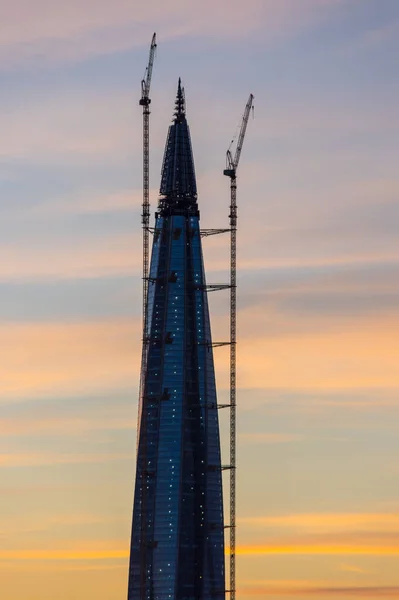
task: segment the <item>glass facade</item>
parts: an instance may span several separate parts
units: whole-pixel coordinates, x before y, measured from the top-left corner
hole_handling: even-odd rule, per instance
[[[141,408],[130,559],[128,600],[225,600],[223,507],[218,416],[211,334],[196,193],[195,177],[189,130],[185,117],[184,94],[179,82],[175,119],[169,130],[163,166],[160,201],[155,225],[150,274],[147,314],[147,367]]]

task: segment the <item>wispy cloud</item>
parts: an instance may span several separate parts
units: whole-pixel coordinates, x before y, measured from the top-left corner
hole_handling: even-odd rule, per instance
[[[368,555],[395,556],[399,555],[399,545],[393,545],[375,546],[371,545],[356,546],[352,545],[268,545],[246,546],[241,545],[237,547],[237,555],[242,556],[258,556],[276,554],[284,555],[291,554],[314,555]],[[0,551],[0,557],[4,560],[100,560],[105,560],[128,557],[128,549],[121,544],[108,547],[97,547],[79,549],[79,541],[74,549],[34,550],[27,551],[23,550]]]
[[[237,0],[216,3],[206,0],[199,5],[194,2],[184,2],[180,0],[170,0],[166,3],[159,2],[156,6],[128,2],[124,0],[118,0],[111,6],[103,0],[89,1],[84,6],[76,0],[71,0],[68,5],[58,0],[49,5],[45,0],[37,0],[34,10],[31,3],[26,0],[5,6],[3,18],[8,25],[0,37],[0,62],[5,66],[22,64],[28,62],[53,64],[62,61],[81,60],[88,57],[126,50],[149,41],[149,31],[155,29],[161,30],[160,35],[163,41],[188,36],[213,36],[224,39],[247,35],[262,26],[262,35],[266,37],[288,33],[324,17],[329,10],[339,4],[340,0],[302,0],[300,5],[293,0],[280,0],[278,4],[270,0],[252,2],[250,10]],[[46,13],[46,20],[40,17]]]
[[[242,545],[237,548],[237,555],[246,556],[281,555],[316,555],[320,556],[327,555],[335,555],[382,556],[399,556],[399,543],[393,544],[380,543],[362,544],[350,543],[342,544],[330,542],[320,543],[299,543],[256,545]]]
[[[129,454],[64,454],[34,453],[24,454],[11,453],[7,454],[0,454],[0,468],[48,466],[56,465],[81,464],[89,464],[98,463],[102,464],[110,462],[126,461],[124,460],[132,461],[133,456]]]
[[[354,513],[322,513],[298,514],[264,517],[249,517],[240,519],[241,522],[258,527],[262,526],[270,528],[276,528],[284,530],[288,529],[312,532],[328,532],[333,533],[339,531],[354,531],[365,530],[369,532],[386,532],[399,531],[399,513]]]
[[[131,387],[133,374],[138,371],[140,351],[136,341],[140,336],[140,324],[129,320],[103,322],[81,323],[3,324],[0,329],[4,345],[0,354],[2,365],[2,381],[0,391],[0,399],[35,397],[41,394],[52,395],[94,391],[114,390]]]
[[[340,566],[340,570],[345,573],[365,574],[369,574],[371,572],[368,570],[363,568],[356,565],[350,564],[344,564]]]
[[[140,242],[138,236],[122,235],[116,236],[98,236],[92,240],[76,239],[73,246],[57,245],[50,242],[44,246],[32,244],[32,246],[10,245],[3,245],[1,249],[2,256],[8,259],[3,260],[0,267],[0,279],[4,281],[33,280],[54,280],[66,278],[81,278],[128,274],[139,274],[141,265]]]
[[[383,389],[398,388],[399,384],[396,355],[398,356],[398,337],[392,333],[398,329],[399,321],[393,318],[362,318],[351,324],[348,320],[344,320],[339,324],[317,319],[312,316],[300,319],[276,314],[273,310],[255,310],[253,308],[240,316],[240,327],[246,336],[241,336],[239,349],[240,365],[238,382],[241,387],[250,388],[263,388],[266,381],[268,388],[304,389],[325,390],[379,388]],[[219,353],[216,357],[223,383],[228,373],[228,357]],[[373,345],[368,342],[373,335]]]
[[[69,90],[50,91],[37,97],[33,94],[28,112],[22,99],[9,103],[3,101],[0,116],[0,124],[3,134],[0,144],[0,158],[32,164],[64,164],[67,159],[69,167],[79,166],[83,159],[87,168],[91,165],[111,164],[120,163],[126,155],[140,152],[140,145],[138,137],[131,134],[135,127],[131,105],[132,100],[129,93],[104,88],[100,91],[73,87]]]
[[[15,436],[25,436],[40,435],[41,437],[45,435],[52,436],[79,436],[86,432],[97,431],[134,430],[136,425],[136,419],[132,411],[125,411],[123,415],[118,414],[118,408],[114,407],[105,418],[104,414],[99,418],[97,414],[92,415],[86,418],[80,417],[64,417],[66,416],[43,418],[22,417],[14,418],[0,418],[0,434],[3,438]]]
[[[399,555],[399,545],[365,545],[361,546],[351,545],[318,545],[314,544],[298,545],[268,545],[246,546],[241,545],[237,547],[237,554],[241,556],[284,555],[366,555],[395,556]],[[4,560],[103,560],[128,557],[128,549],[121,543],[108,546],[99,542],[95,547],[88,548],[77,541],[73,548],[67,549],[54,548],[53,550],[22,550],[0,551],[0,557]]]
[[[303,441],[305,439],[302,435],[286,433],[240,433],[239,436],[239,440],[245,444],[281,444],[297,442]]]
[[[97,191],[88,189],[77,193],[68,197],[61,198],[57,201],[41,203],[15,212],[18,218],[28,217],[31,219],[39,218],[37,219],[61,219],[68,215],[82,216],[83,215],[94,215],[100,213],[112,213],[120,211],[137,211],[141,209],[142,193],[132,189],[112,192],[104,194]],[[157,197],[157,190],[153,190],[149,193],[151,197]]]
[[[35,515],[29,514],[22,516],[16,521],[9,521],[1,525],[0,536],[15,536],[18,534],[24,534],[35,531],[41,532],[51,530],[55,528],[61,527],[101,525],[105,523],[108,524],[114,524],[122,518],[118,515],[110,515],[86,513],[76,514],[57,514]]]
[[[304,413],[309,417],[319,418],[327,413],[340,414],[346,424],[350,418],[351,427],[355,424],[359,417],[357,413],[376,413],[387,414],[387,410],[394,411],[399,408],[399,388],[394,386],[390,388],[366,387],[356,389],[343,387],[335,390],[324,389],[324,390],[305,387],[295,390],[286,387],[274,388],[265,387],[256,389],[241,388],[240,393],[248,399],[247,403],[240,410],[258,411],[274,413]]]
[[[115,558],[107,562],[103,559],[85,561],[73,560],[55,560],[51,561],[45,560],[40,561],[36,560],[21,560],[16,559],[4,561],[7,566],[7,573],[32,573],[40,573],[47,576],[50,574],[68,572],[72,575],[78,572],[84,573],[95,572],[122,571],[124,575],[126,572],[126,557],[122,557],[121,559]]]
[[[393,598],[397,598],[399,593],[399,586],[345,586],[329,585],[321,586],[313,584],[301,584],[287,582],[275,585],[273,581],[270,582],[266,581],[264,583],[241,586],[239,587],[240,593],[248,597],[298,597],[305,598],[311,596],[316,596],[322,598],[328,597],[355,598],[383,598],[388,597]]]
[[[398,352],[398,337],[393,334],[399,325],[392,317],[358,318],[355,325],[348,319],[337,322],[311,315],[298,319],[295,315],[251,307],[240,314],[240,364],[238,384],[240,388],[263,389],[266,382],[268,390],[312,390],[312,396],[318,391],[375,389],[384,390],[397,389],[399,385],[396,356]],[[1,355],[3,373],[0,393],[2,398],[47,393],[64,393],[97,389],[126,385],[130,388],[133,374],[137,371],[139,363],[140,318],[85,322],[73,321],[49,323],[3,323],[0,328],[4,343]],[[228,353],[221,349],[215,355],[221,388],[227,388],[229,373]],[[213,320],[215,340],[225,340],[227,329],[225,317]],[[76,248],[74,253],[64,253],[66,262],[76,260],[76,264],[67,263],[70,274],[79,274],[79,253]],[[43,273],[57,270],[46,262],[43,255]],[[120,252],[121,262],[131,260],[129,252]],[[263,437],[263,441],[276,442],[278,438]],[[328,403],[328,398],[320,398],[320,404]],[[27,265],[21,262],[21,267],[27,274]],[[373,334],[373,345],[368,343]]]
[[[245,529],[245,536],[247,540],[262,540],[262,543],[242,543],[236,552],[243,556],[281,555],[348,556],[397,556],[399,552],[399,513],[358,513],[324,513],[290,514],[273,516],[245,517],[239,519],[240,527]],[[338,570],[354,573],[365,573],[364,569],[359,567],[344,569],[342,565]]]
[[[114,549],[110,548],[105,550],[93,548],[94,549],[81,550],[77,547],[76,549],[64,550],[32,550],[0,551],[0,557],[2,560],[35,561],[75,561],[98,560],[109,560],[125,558],[129,555],[126,549]]]

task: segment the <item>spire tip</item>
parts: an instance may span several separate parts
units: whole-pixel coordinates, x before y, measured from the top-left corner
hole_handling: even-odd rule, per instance
[[[181,121],[185,116],[185,98],[184,87],[182,87],[181,83],[181,79],[179,76],[177,94],[175,104],[175,121]]]

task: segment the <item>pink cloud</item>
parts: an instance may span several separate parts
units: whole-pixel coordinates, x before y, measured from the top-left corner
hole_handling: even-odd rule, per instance
[[[177,0],[159,1],[155,3],[139,3],[128,0],[115,0],[112,4],[105,0],[88,0],[83,4],[77,0],[66,2],[55,0],[50,3],[45,0],[37,0],[33,3],[28,0],[19,0],[5,5],[2,10],[2,20],[7,23],[0,35],[0,61],[3,65],[35,59],[44,62],[64,60],[77,60],[90,56],[123,50],[148,42],[151,32],[158,29],[161,40],[192,35],[201,35],[235,39],[239,36],[245,36],[256,29],[261,30],[263,39],[267,40],[276,35],[294,31],[313,21],[325,17],[327,11],[343,0],[302,0],[300,4],[295,0],[252,0],[250,8],[239,0],[214,2],[210,0],[200,2]]]
[[[9,281],[22,279],[33,280],[57,279],[70,278],[101,277],[110,275],[139,274],[141,267],[140,241],[139,237],[121,235],[95,241],[89,241],[76,242],[73,247],[52,247],[50,253],[48,247],[38,248],[32,244],[29,250],[20,246],[3,246],[1,250],[3,261],[0,270],[0,279]]]

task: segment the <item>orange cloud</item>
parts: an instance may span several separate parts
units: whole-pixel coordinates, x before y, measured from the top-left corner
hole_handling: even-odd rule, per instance
[[[344,564],[346,565],[341,565],[340,569],[342,572],[349,573],[362,574],[366,574],[370,572],[365,569],[355,565],[348,565]]]
[[[130,388],[136,374],[138,375],[140,356],[140,321],[121,320],[119,321],[76,323],[33,323],[0,325],[0,332],[3,342],[0,352],[0,370],[2,382],[0,397],[5,398],[38,395],[65,395],[70,393],[100,391],[115,389]]]
[[[19,534],[25,535],[27,533],[48,531],[55,528],[67,528],[77,525],[81,527],[95,525],[97,528],[105,524],[109,526],[110,524],[125,523],[125,517],[118,514],[85,513],[75,514],[68,514],[62,513],[54,514],[48,513],[44,515],[42,513],[32,514],[33,506],[32,511],[23,515],[19,515],[17,519],[11,520],[0,524],[0,535],[14,541]],[[103,462],[109,462],[107,457],[98,457]],[[110,457],[111,460],[116,459],[115,455]],[[96,458],[91,455],[91,459]],[[85,462],[84,458],[81,462]]]
[[[248,337],[242,337],[238,348],[239,366],[239,386],[249,388],[272,388],[328,390],[364,388],[386,388],[399,387],[399,372],[397,368],[397,357],[399,353],[399,320],[393,317],[358,319],[354,326],[349,319],[342,319],[341,325],[330,326],[328,316],[312,320],[313,317],[291,318],[264,310],[262,315],[253,309],[240,317],[240,328]],[[272,327],[272,333],[268,336],[268,327]],[[224,369],[228,365],[225,357]],[[273,320],[277,316],[278,322]]]
[[[267,580],[238,582],[238,593],[245,598],[249,596],[285,596],[296,595],[301,590],[310,589],[314,589],[315,585],[315,582],[310,580],[279,580],[273,579],[271,580]]]
[[[339,597],[346,598],[351,597],[366,598],[373,598],[390,597],[397,598],[399,595],[399,586],[339,586],[331,584],[323,586],[311,584],[299,586],[291,585],[291,582],[286,582],[276,586],[271,582],[265,581],[263,584],[243,586],[238,588],[241,595],[245,597],[250,597],[255,596],[266,597],[270,596],[277,597],[298,597],[305,598],[311,596],[317,596],[321,598],[330,597]]]
[[[399,554],[399,513],[308,513],[271,516],[249,517],[239,519],[240,527],[248,540],[252,540],[255,531],[258,538],[261,534],[263,539],[267,539],[267,543],[244,543],[238,547],[237,553],[243,556],[282,555],[313,555],[322,556],[326,555],[359,556],[395,556]],[[347,568],[347,572],[365,572],[361,569]]]
[[[395,513],[315,513],[313,514],[299,514],[265,517],[249,517],[240,519],[241,523],[251,525],[285,529],[304,530],[311,532],[316,532],[357,531],[362,528],[370,532],[391,532],[395,530],[399,530],[399,514]]]
[[[72,246],[63,247],[51,245],[51,251],[48,247],[40,248],[30,248],[29,252],[21,247],[11,246],[3,246],[0,251],[5,258],[2,262],[0,268],[0,280],[16,280],[49,279],[56,280],[67,278],[105,277],[111,275],[139,274],[141,267],[140,240],[138,235],[135,240],[132,236],[116,236],[96,240],[77,242]]]
[[[238,556],[294,555],[347,555],[370,556],[399,556],[399,545],[359,545],[343,544],[339,545],[315,544],[301,544],[275,545],[239,545],[236,550]],[[0,551],[0,560],[47,560],[51,561],[66,560],[107,560],[121,558],[127,558],[129,554],[128,549],[122,545],[114,547],[80,548],[76,545],[76,549],[16,550]],[[228,548],[225,555],[229,554]]]
[[[238,353],[238,386],[242,388],[301,390],[324,391],[375,388],[385,389],[399,388],[399,376],[396,358],[399,354],[399,321],[393,317],[359,318],[355,327],[343,319],[340,326],[333,327],[328,317],[314,319],[310,317],[290,318],[273,310],[261,312],[253,308],[242,312],[239,320],[240,330]],[[130,388],[138,376],[141,348],[141,319],[132,319],[98,322],[0,324],[0,332],[3,342],[0,353],[2,383],[0,397],[30,396],[37,394],[64,394],[126,387]],[[218,371],[219,390],[229,386],[229,355],[225,348],[215,350],[215,360]],[[225,317],[218,317],[213,320],[215,341],[226,339]],[[131,251],[121,251],[121,260],[130,261]],[[49,271],[49,264],[42,257],[43,272]],[[76,249],[76,268],[82,257]],[[262,440],[270,442],[278,440],[270,437]],[[25,264],[22,268],[27,272],[29,267]],[[97,265],[102,263],[97,256]]]
[[[305,440],[304,436],[295,434],[275,433],[240,433],[239,436],[239,441],[244,443],[267,444],[276,444],[289,443],[301,441]]]
[[[237,555],[244,556],[283,555],[343,555],[376,556],[395,556],[399,555],[399,544],[352,544],[350,543],[340,544],[327,543],[315,543],[303,544],[299,543],[287,544],[247,545],[238,546],[236,550]]]
[[[110,430],[122,430],[127,429],[131,431],[136,428],[136,419],[131,409],[127,410],[120,410],[115,404],[109,411],[103,412],[99,415],[97,411],[92,415],[86,418],[82,417],[65,417],[67,416],[36,418],[19,416],[18,418],[8,418],[0,419],[0,433],[1,437],[20,436],[36,434],[62,435],[80,435],[84,432]]]
[[[33,561],[75,561],[98,560],[108,560],[124,558],[128,557],[128,551],[121,549],[113,549],[101,550],[92,549],[88,550],[38,550],[26,551],[22,550],[10,551],[0,551],[0,560]]]
[[[37,560],[30,561],[26,560],[7,561],[7,572],[30,572],[47,574],[57,572],[80,572],[101,571],[99,572],[122,570],[125,574],[127,570],[126,561],[126,556],[121,559],[113,559],[108,563],[101,559],[97,562],[90,560],[86,562],[87,563],[74,560],[68,561],[57,560],[51,561],[44,560],[41,562]]]
[[[19,467],[68,464],[103,463],[126,460],[132,461],[133,456],[129,454],[72,454],[68,453],[60,454],[39,453],[19,454],[0,454],[0,468],[7,467]]]

